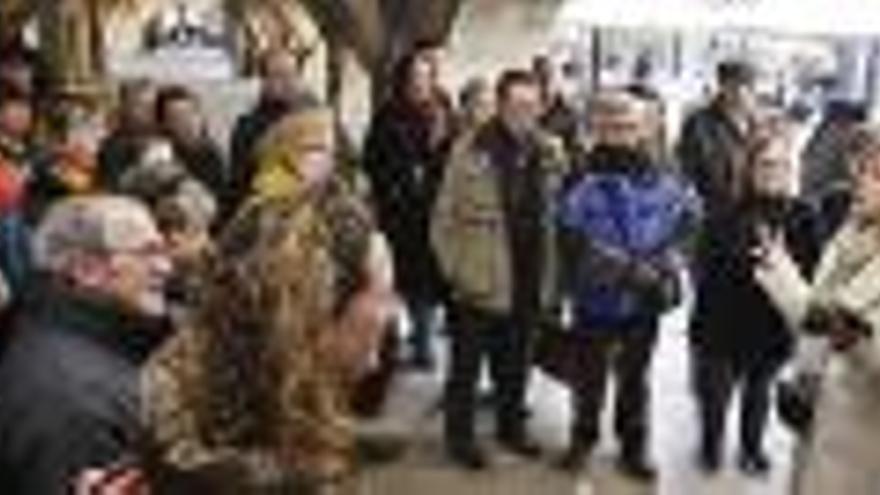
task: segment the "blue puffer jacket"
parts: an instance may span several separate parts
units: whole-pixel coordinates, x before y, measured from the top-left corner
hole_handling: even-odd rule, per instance
[[[639,290],[628,283],[620,273],[629,272],[634,264],[644,263],[661,273],[674,277],[677,269],[670,264],[679,242],[699,216],[700,206],[696,193],[675,175],[646,167],[638,171],[596,172],[586,174],[564,198],[560,214],[563,227],[584,240],[584,252],[578,253],[580,258],[593,257],[593,262],[580,262],[575,284],[575,309],[576,324],[581,331],[597,331],[626,327],[647,317],[655,317],[659,308],[647,306]],[[595,259],[597,252],[602,254],[600,261]]]

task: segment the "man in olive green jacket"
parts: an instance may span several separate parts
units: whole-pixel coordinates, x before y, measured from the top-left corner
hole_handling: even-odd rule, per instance
[[[521,455],[534,456],[539,451],[526,433],[524,403],[529,372],[531,334],[542,311],[551,301],[553,244],[554,234],[552,216],[553,197],[565,164],[562,142],[538,130],[539,92],[537,83],[529,72],[509,71],[502,76],[497,89],[499,106],[498,115],[481,128],[462,137],[453,151],[433,218],[432,240],[452,295],[451,322],[452,340],[451,365],[446,394],[446,433],[448,453],[457,464],[470,469],[482,469],[488,462],[474,439],[475,391],[484,357],[488,359],[495,388],[498,440],[504,448]]]

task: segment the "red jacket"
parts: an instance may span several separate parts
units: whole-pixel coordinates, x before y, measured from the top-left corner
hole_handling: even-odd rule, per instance
[[[0,215],[19,208],[23,200],[24,192],[24,181],[22,175],[12,163],[0,158]]]

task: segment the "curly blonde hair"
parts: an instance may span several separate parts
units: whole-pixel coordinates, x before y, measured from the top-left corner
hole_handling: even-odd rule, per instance
[[[335,477],[348,471],[353,441],[346,383],[323,347],[327,335],[351,297],[365,283],[365,262],[373,229],[369,216],[357,201],[347,195],[326,193],[322,197],[294,200],[279,199],[250,205],[226,231],[203,279],[204,290],[193,319],[193,329],[181,335],[177,347],[164,362],[175,380],[179,404],[172,410],[188,418],[190,441],[210,450],[258,451],[269,454],[284,470],[320,478]]]

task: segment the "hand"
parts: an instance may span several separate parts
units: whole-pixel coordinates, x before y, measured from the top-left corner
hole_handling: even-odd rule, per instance
[[[812,306],[809,311],[805,323],[805,330],[810,335],[827,337],[834,350],[845,351],[864,338],[870,338],[873,332],[870,325],[857,315],[840,306]]]
[[[832,328],[832,332],[829,337],[832,348],[837,351],[845,351],[862,340],[871,337],[873,333],[872,327],[860,317],[844,308],[837,308],[836,324]]]
[[[646,262],[635,261],[630,264],[630,276],[633,284],[637,287],[643,290],[650,290],[655,289],[661,285],[663,281],[663,276],[657,268]]]
[[[804,330],[807,335],[816,336],[829,336],[834,332],[834,328],[839,325],[838,318],[835,311],[831,307],[820,305],[814,305],[809,308],[804,323]]]
[[[774,262],[782,252],[787,252],[785,240],[781,234],[773,231],[765,226],[761,225],[756,229],[757,244],[749,253],[752,260],[757,267],[766,267]]]
[[[88,469],[82,472],[75,482],[75,495],[150,495],[151,492],[144,474],[139,469],[127,467],[119,469],[110,468],[100,469]]]

